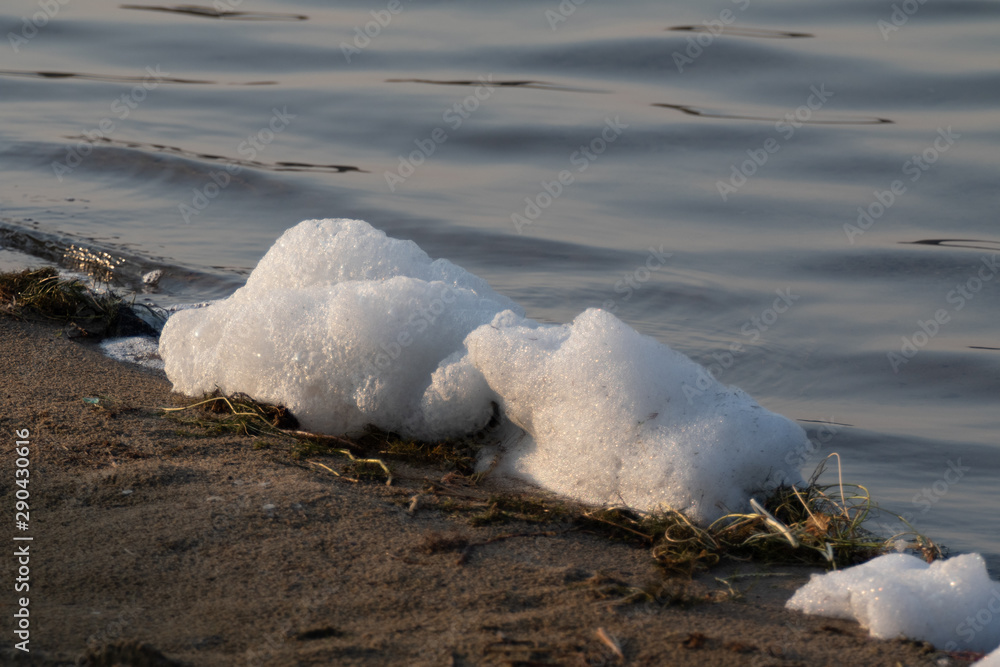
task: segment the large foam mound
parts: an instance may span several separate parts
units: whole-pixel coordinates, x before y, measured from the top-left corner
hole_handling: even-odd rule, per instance
[[[255,268],[245,286],[228,298],[201,309],[178,312],[166,322],[160,340],[160,353],[175,390],[192,396],[218,388],[227,393],[243,392],[262,400],[285,404],[306,428],[329,433],[349,433],[370,424],[417,437],[455,437],[483,427],[491,415],[491,395],[481,378],[442,369],[431,389],[432,376],[445,358],[461,350],[466,335],[504,309],[521,309],[508,299],[495,293],[484,280],[445,260],[431,260],[414,242],[392,239],[361,220],[308,220],[285,232]]]
[[[802,481],[788,454],[808,444],[803,430],[792,421],[763,409],[742,391],[718,384],[697,364],[653,339],[642,336],[605,311],[587,310],[568,326],[542,326],[524,318],[521,308],[493,291],[486,282],[445,260],[432,260],[414,243],[392,239],[359,220],[310,220],[287,231],[266,254],[243,287],[230,298],[200,309],[177,312],[164,326],[159,350],[175,390],[194,396],[217,388],[288,406],[306,428],[335,434],[350,433],[369,424],[422,439],[470,435],[488,423],[495,403],[501,403],[509,419],[524,431],[519,443],[506,452],[499,468],[549,489],[586,502],[624,504],[646,511],[662,505],[685,510],[696,520],[709,521],[728,511],[746,510],[750,494],[772,485]],[[684,394],[685,385],[699,390]]]
[[[641,335],[604,310],[590,309],[578,316],[570,325],[543,328],[531,323],[511,324],[513,313],[501,314],[493,324],[471,332],[466,342],[473,362],[502,400],[506,415],[529,435],[507,452],[503,468],[543,487],[595,504],[623,504],[646,511],[662,506],[685,510],[692,518],[706,523],[729,511],[746,510],[749,495],[772,485],[801,482],[798,471],[784,461],[789,453],[808,445],[803,429],[786,418],[763,409],[743,391],[714,382],[704,393],[686,396],[682,388],[706,382],[704,369],[683,355],[649,337]]]
[[[1000,645],[1000,585],[990,580],[983,558],[977,554],[966,554],[928,564],[916,557],[904,554],[889,554],[848,569],[812,576],[811,580],[794,594],[785,606],[811,614],[857,620],[873,637],[890,639],[902,636],[931,642],[940,649],[949,650],[991,651]]]

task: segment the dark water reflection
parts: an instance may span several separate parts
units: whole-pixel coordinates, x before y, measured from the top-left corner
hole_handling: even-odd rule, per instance
[[[97,257],[124,285],[136,285],[145,270],[164,269],[156,301],[196,301],[230,293],[282,230],[307,217],[359,217],[474,271],[544,321],[567,321],[588,306],[607,307],[641,331],[677,347],[777,410],[817,429],[815,421],[844,423],[809,464],[837,450],[847,478],[865,484],[883,504],[913,515],[914,524],[957,549],[1000,554],[998,412],[1000,279],[989,269],[1000,251],[997,227],[1000,79],[995,2],[926,3],[897,27],[888,4],[586,2],[564,16],[557,2],[401,2],[394,14],[387,3],[266,2],[184,5],[69,3],[39,27],[31,23],[39,5],[19,0],[0,9],[1,34],[13,34],[0,53],[0,264],[20,261],[12,249],[78,270]],[[972,469],[927,506],[924,495],[958,460]],[[652,248],[672,256],[655,272],[639,272]],[[781,292],[792,301],[786,312],[768,312]]]
[[[301,21],[308,20],[308,16],[297,14],[286,14],[274,12],[254,12],[220,9],[216,7],[208,7],[193,5],[163,6],[147,5],[132,5],[124,4],[119,7],[125,9],[173,13],[202,18],[251,21]]]

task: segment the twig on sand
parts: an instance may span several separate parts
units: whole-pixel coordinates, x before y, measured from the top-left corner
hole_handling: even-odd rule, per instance
[[[386,475],[386,485],[391,486],[393,481],[393,477],[387,465],[380,459],[371,458],[365,459],[355,457],[349,450],[343,449],[337,449],[332,451],[345,455],[354,463],[363,463],[379,465]],[[318,462],[311,460],[307,460],[308,463],[321,467],[339,477],[343,476],[327,466]]]
[[[618,642],[606,632],[603,627],[598,627],[595,633],[599,640],[611,650],[619,660],[624,660],[625,657]]]

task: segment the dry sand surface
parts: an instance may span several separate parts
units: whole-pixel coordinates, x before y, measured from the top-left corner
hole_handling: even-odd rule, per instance
[[[171,404],[170,383],[160,374],[106,359],[93,346],[60,338],[57,329],[0,317],[0,384],[2,388],[0,482],[4,522],[14,531],[15,430],[31,430],[30,541],[30,655],[13,649],[15,558],[3,558],[3,664],[201,665],[935,665],[936,656],[927,644],[872,640],[855,623],[804,616],[784,609],[784,601],[808,578],[809,569],[744,565],[720,568],[689,583],[664,581],[647,552],[568,525],[513,523],[477,527],[445,508],[447,495],[485,501],[494,490],[453,484],[443,470],[398,466],[394,485],[352,482],[296,460],[282,446],[255,447],[252,437],[179,432],[180,425],[159,415],[155,408]],[[714,579],[738,572],[788,575],[733,579],[742,595],[733,600]],[[661,591],[660,600],[630,602],[630,595],[643,587]],[[433,501],[408,512],[414,494]],[[344,467],[343,457],[323,458],[335,471]]]

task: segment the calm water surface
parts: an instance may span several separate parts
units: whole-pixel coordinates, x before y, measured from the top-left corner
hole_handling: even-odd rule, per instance
[[[797,419],[825,442],[804,467],[835,451],[843,458],[845,476],[955,551],[979,550],[1000,567],[1000,416],[998,168],[1000,145],[1000,4],[987,2],[878,2],[657,2],[590,0],[578,6],[555,2],[225,2],[200,7],[67,0],[50,19],[38,3],[17,0],[0,9],[0,267],[41,260],[92,272],[133,288],[144,271],[162,267],[166,276],[148,298],[163,304],[218,298],[234,290],[281,231],[309,217],[358,217],[480,274],[542,321],[564,322],[592,305],[611,309],[636,328],[687,353],[774,410]]]

